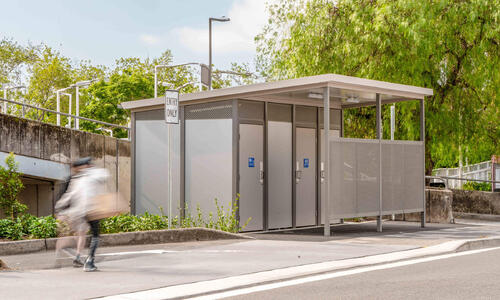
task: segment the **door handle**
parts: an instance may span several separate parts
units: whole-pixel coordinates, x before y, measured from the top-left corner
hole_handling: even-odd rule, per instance
[[[296,161],[296,170],[295,174],[296,180],[296,184],[298,184],[300,182],[301,178],[302,171],[300,170],[300,166],[299,161]]]
[[[324,183],[326,175],[325,172],[324,168],[324,164],[325,163],[321,162],[320,169],[320,182],[323,183]]]
[[[260,169],[259,172],[259,181],[262,186],[264,183],[264,169],[262,160],[259,164]]]

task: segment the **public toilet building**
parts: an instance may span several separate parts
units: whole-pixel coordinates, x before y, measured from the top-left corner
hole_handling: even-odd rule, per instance
[[[329,234],[330,224],[344,218],[368,216],[379,216],[378,230],[382,230],[381,215],[417,212],[422,213],[422,227],[425,223],[424,112],[424,98],[433,94],[431,89],[333,74],[325,74],[316,76],[221,89],[180,95],[180,123],[172,126],[172,144],[173,200],[174,215],[182,214],[185,206],[194,216],[198,206],[206,216],[209,212],[216,213],[215,198],[225,209],[237,206],[237,215],[242,225],[250,219],[243,231],[255,231],[325,225],[325,234]],[[132,213],[167,213],[167,186],[168,154],[167,126],[164,120],[164,97],[122,103],[123,108],[131,110],[132,122],[132,184],[131,199]],[[383,140],[381,133],[381,105],[410,100],[420,100],[420,141]],[[375,105],[377,114],[376,125],[377,139],[355,139],[343,137],[343,113],[344,109]]]

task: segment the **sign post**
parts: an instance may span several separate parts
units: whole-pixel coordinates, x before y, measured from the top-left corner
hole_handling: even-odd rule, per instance
[[[172,150],[171,152],[172,143],[171,138],[172,140],[171,128],[172,124],[179,124],[179,90],[167,90],[165,94],[165,121],[167,125],[168,137],[167,136],[168,142],[168,159],[168,196],[168,226],[170,230],[172,223],[172,200],[173,196],[172,185]]]

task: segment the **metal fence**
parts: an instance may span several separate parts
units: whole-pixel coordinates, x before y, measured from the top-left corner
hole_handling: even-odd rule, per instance
[[[437,177],[448,178],[448,188],[461,189],[463,184],[467,181],[482,181],[491,182],[492,161],[487,161],[479,163],[456,168],[441,168],[432,170],[432,175]]]
[[[77,120],[81,120],[90,122],[98,124],[106,127],[117,128],[127,130],[128,134],[128,138],[130,139],[130,127],[126,126],[119,125],[106,122],[92,119],[79,116],[61,112],[49,109],[36,106],[22,102],[1,98],[0,97],[0,102],[13,104],[17,106],[22,106],[22,117],[24,118],[26,114],[26,109],[33,109],[62,116],[68,117],[71,123],[71,119]],[[103,131],[107,131],[104,128]],[[3,112],[6,113],[8,112]]]

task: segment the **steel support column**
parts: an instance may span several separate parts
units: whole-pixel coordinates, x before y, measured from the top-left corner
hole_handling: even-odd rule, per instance
[[[423,159],[423,166],[424,174],[422,174],[423,178],[423,187],[422,185],[423,193],[423,198],[422,200],[423,210],[421,214],[421,227],[424,228],[426,224],[426,206],[425,185],[425,174],[426,170],[425,165],[425,105],[424,103],[425,99],[421,99],[420,102],[420,140],[422,141],[423,155],[422,153]]]
[[[376,127],[377,137],[379,144],[379,181],[378,179],[379,185],[378,193],[379,207],[379,214],[377,218],[377,231],[382,233],[382,142],[381,144],[382,138],[382,127],[381,98],[380,94],[376,94]]]
[[[330,224],[329,215],[330,185],[330,147],[329,140],[330,118],[330,102],[329,87],[325,87],[323,95],[324,105],[324,145],[325,163],[324,167],[325,177],[325,185],[324,206],[321,208],[324,216],[324,236],[330,236]]]

